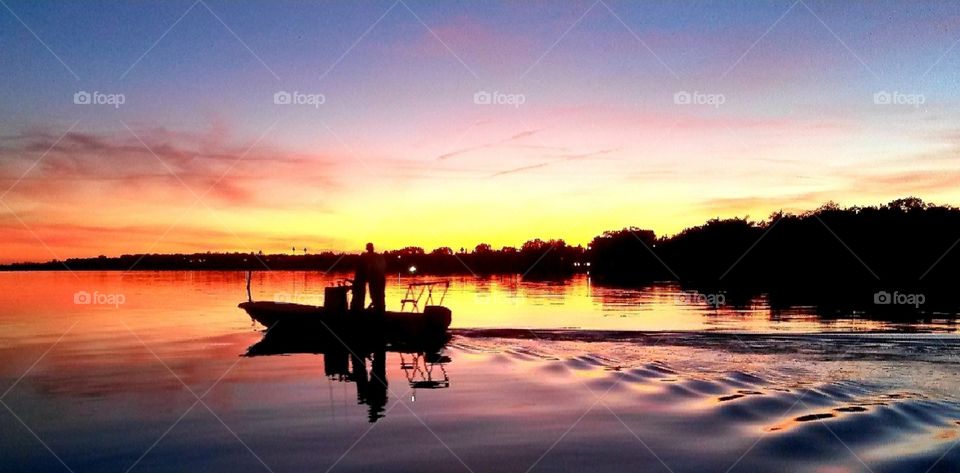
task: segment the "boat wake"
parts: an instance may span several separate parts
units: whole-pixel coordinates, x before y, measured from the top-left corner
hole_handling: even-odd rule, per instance
[[[927,362],[937,368],[907,375],[897,362],[922,352],[926,358],[943,358],[958,348],[956,340],[923,343],[915,336],[868,335],[850,338],[833,335],[786,336],[672,333],[661,339],[650,333],[608,335],[602,332],[549,331],[457,330],[450,350],[492,360],[507,371],[528,370],[538,382],[576,390],[604,405],[673,471],[713,471],[725,462],[745,471],[822,471],[828,467],[863,470],[865,465],[874,473],[900,471],[955,471],[960,464],[960,449],[951,448],[960,442],[960,402],[945,394],[957,386],[955,357],[950,364]],[[942,393],[932,384],[911,381],[941,375]],[[858,348],[850,348],[836,345],[838,338]],[[889,378],[901,378],[901,384],[890,383]]]

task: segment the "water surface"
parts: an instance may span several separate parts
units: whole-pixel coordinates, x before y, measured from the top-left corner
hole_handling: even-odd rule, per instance
[[[444,303],[454,309],[455,336],[440,353],[385,353],[355,360],[350,352],[242,357],[265,334],[235,305],[246,298],[243,273],[136,272],[128,273],[0,273],[0,434],[5,470],[18,471],[475,471],[956,471],[960,466],[960,405],[956,396],[960,342],[948,322],[906,326],[853,318],[825,321],[804,310],[773,314],[760,298],[746,307],[708,307],[670,285],[637,291],[596,287],[584,276],[562,284],[520,282],[517,278],[455,279]],[[254,273],[252,296],[318,303],[323,287],[338,277],[315,273]],[[389,286],[388,305],[401,298],[406,278]]]

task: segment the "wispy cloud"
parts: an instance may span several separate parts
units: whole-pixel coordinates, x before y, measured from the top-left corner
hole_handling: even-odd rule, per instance
[[[463,148],[438,156],[437,159],[441,161],[465,154],[477,151],[496,148],[506,146],[510,146],[517,147],[515,143],[526,138],[531,137],[542,131],[542,129],[535,129],[533,130],[528,130],[516,133],[506,138],[499,140],[478,145]],[[544,145],[528,145],[521,146],[527,148],[544,148]]]
[[[342,161],[329,156],[287,152],[267,146],[250,147],[250,143],[225,143],[213,136],[172,133],[161,129],[138,132],[139,138],[121,132],[100,134],[77,132],[68,133],[55,147],[56,135],[45,131],[33,130],[0,138],[3,147],[0,151],[4,164],[0,166],[0,183],[10,186],[23,175],[25,164],[36,161],[40,153],[47,152],[43,160],[18,182],[11,194],[38,198],[52,191],[59,193],[84,190],[83,185],[96,185],[102,190],[109,189],[116,195],[164,193],[185,199],[209,193],[210,199],[228,205],[241,205],[265,203],[272,198],[268,193],[277,187],[270,183],[282,181],[284,186],[307,186],[331,189],[337,185],[337,176]]]
[[[490,178],[523,172],[546,167],[558,163],[571,161],[597,159],[616,151],[616,149],[605,149],[600,151],[576,154],[567,154],[554,156],[552,160],[536,164],[517,167],[497,172],[489,176]]]

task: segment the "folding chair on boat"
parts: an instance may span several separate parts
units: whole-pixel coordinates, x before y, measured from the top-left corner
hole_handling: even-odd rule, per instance
[[[449,288],[450,282],[446,281],[429,281],[415,282],[408,284],[407,290],[401,302],[401,312],[405,311],[409,303],[412,312],[421,312],[421,300],[423,300],[423,308],[434,305],[442,305]],[[434,289],[443,288],[438,301],[434,304]],[[427,299],[423,299],[425,294]]]

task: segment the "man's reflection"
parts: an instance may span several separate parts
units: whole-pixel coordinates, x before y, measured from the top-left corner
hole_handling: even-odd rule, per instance
[[[387,352],[391,351],[399,355],[401,368],[413,392],[411,399],[416,400],[416,389],[433,389],[449,387],[449,380],[444,365],[450,362],[450,358],[442,353],[446,340],[409,341],[403,348],[368,339],[348,344],[339,338],[329,338],[307,335],[299,331],[280,331],[273,330],[265,333],[263,338],[247,350],[246,356],[263,356],[302,353],[322,355],[325,375],[331,380],[356,383],[357,402],[368,406],[368,419],[371,423],[385,417],[389,388],[386,370]]]
[[[352,368],[351,379],[356,383],[358,403],[368,404],[368,420],[372,423],[384,417],[385,408],[388,398],[388,384],[386,374],[386,355],[384,351],[373,352],[372,359],[372,371],[368,374],[366,365],[367,357],[362,357],[355,355],[351,355]]]

